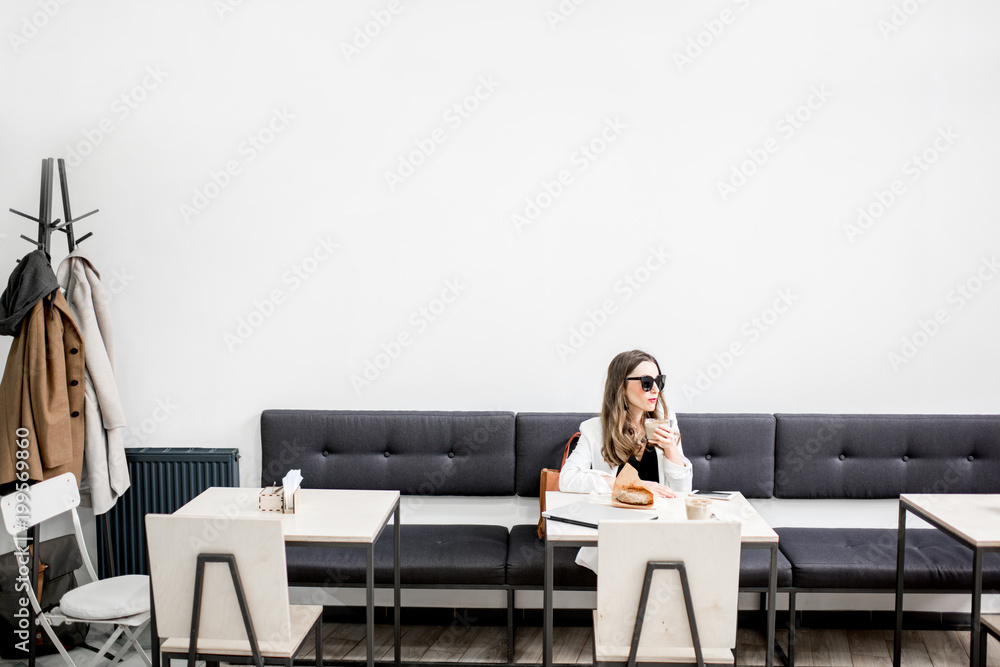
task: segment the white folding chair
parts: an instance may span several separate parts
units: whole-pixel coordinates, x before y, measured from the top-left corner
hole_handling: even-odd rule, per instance
[[[66,473],[3,497],[0,503],[5,528],[14,538],[16,545],[25,545],[24,533],[29,529],[51,518],[67,513],[71,514],[77,545],[91,581],[66,593],[60,600],[59,605],[46,612],[42,611],[33,587],[29,585],[26,592],[39,624],[48,635],[61,656],[70,667],[77,667],[52,627],[68,622],[113,626],[114,630],[98,652],[93,664],[98,664],[123,633],[127,641],[116,649],[111,662],[112,666],[118,663],[131,647],[135,649],[147,666],[152,664],[137,639],[150,620],[149,579],[146,575],[126,575],[99,580],[87,551],[77,510],[80,503],[80,496],[75,477],[72,473]]]
[[[740,552],[740,525],[737,521],[602,521],[599,526],[597,604],[594,614],[594,667],[626,664],[633,667],[637,661],[671,665],[696,663],[700,666],[709,663],[734,664]]]
[[[314,630],[316,666],[322,666],[322,605],[290,605],[282,525],[280,517],[262,514],[258,517],[199,517],[149,514],[145,518],[155,614],[155,625],[162,665],[166,667],[171,659],[187,659],[189,667],[194,667],[196,659],[211,662],[251,662],[261,667],[266,663],[277,663],[292,667],[295,655],[304,647],[310,631]]]

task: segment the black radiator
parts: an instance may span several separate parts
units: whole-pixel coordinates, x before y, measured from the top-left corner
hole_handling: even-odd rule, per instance
[[[239,454],[237,449],[209,448],[135,448],[126,450],[131,486],[107,515],[107,521],[97,517],[99,577],[129,574],[147,574],[146,561],[144,517],[149,513],[170,514],[209,487],[239,487]]]

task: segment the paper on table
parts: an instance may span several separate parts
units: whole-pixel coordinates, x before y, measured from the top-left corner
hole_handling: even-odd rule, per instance
[[[289,471],[283,479],[284,501],[285,507],[291,507],[292,499],[295,492],[300,486],[303,479],[300,469],[294,469]]]

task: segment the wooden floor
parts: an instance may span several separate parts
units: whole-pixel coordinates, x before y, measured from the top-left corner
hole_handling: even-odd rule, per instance
[[[472,627],[404,625],[402,629],[402,660],[407,661],[470,663],[506,663],[506,628],[491,626]],[[882,667],[891,665],[893,633],[887,630],[804,630],[796,632],[796,667]],[[906,631],[903,636],[902,663],[904,667],[968,667],[969,633],[956,631]],[[364,660],[366,656],[365,627],[361,624],[324,624],[324,660]],[[554,661],[559,664],[592,664],[592,629],[587,627],[556,627],[554,634]],[[540,664],[542,659],[541,627],[517,628],[515,647],[515,663]],[[764,635],[753,630],[740,629],[737,636],[739,665],[764,665]],[[376,660],[392,661],[392,625],[377,625],[375,635]],[[990,667],[1000,667],[1000,646],[991,638],[988,653]],[[315,657],[311,649],[299,655],[300,663]],[[778,631],[778,642],[786,646],[786,632]]]

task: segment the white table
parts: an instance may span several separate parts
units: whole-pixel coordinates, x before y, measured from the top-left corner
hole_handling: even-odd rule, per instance
[[[973,577],[971,609],[971,623],[970,666],[975,667],[979,666],[982,581],[982,565],[984,553],[1000,551],[1000,494],[901,494],[899,505],[895,610],[896,614],[893,665],[900,667],[901,657],[901,648],[905,553],[906,513],[911,512],[958,541],[971,548],[973,552]]]
[[[325,546],[365,548],[366,552],[367,658],[368,667],[374,667],[374,544],[387,525],[390,516],[394,517],[394,664],[399,667],[401,659],[400,624],[400,571],[399,554],[400,542],[399,491],[311,489],[301,489],[298,494],[295,514],[269,513],[281,517],[285,541],[288,546]],[[258,505],[259,488],[233,488],[211,487],[176,511],[176,515],[232,517],[261,515]]]
[[[773,667],[774,663],[778,536],[741,493],[728,501],[713,500],[713,512],[721,519],[732,519],[741,521],[741,542],[743,548],[766,548],[770,550],[770,561],[767,600],[767,636],[766,667]],[[545,536],[543,608],[543,667],[551,667],[553,645],[553,592],[554,582],[553,549],[559,547],[576,547],[597,545],[598,530],[581,526],[546,519]],[[611,494],[590,495],[556,492],[546,492],[546,508],[550,510],[585,499],[600,504],[611,505]],[[654,509],[661,518],[669,520],[686,520],[683,495],[672,499],[656,498]]]

